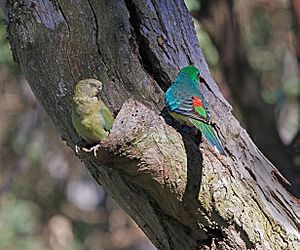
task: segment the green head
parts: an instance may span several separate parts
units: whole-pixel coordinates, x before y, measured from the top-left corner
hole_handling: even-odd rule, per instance
[[[77,98],[88,97],[90,98],[97,97],[102,88],[102,83],[99,81],[95,79],[86,79],[79,81],[76,85],[74,91],[74,97]]]
[[[198,83],[198,79],[199,79],[200,72],[198,68],[192,65],[184,67],[180,70],[179,74],[183,73],[187,75],[194,81]]]

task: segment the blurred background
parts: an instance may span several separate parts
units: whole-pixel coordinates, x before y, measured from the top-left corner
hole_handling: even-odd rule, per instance
[[[6,38],[6,29],[0,12],[0,190],[0,249],[82,249],[121,250],[130,249],[148,250],[155,249],[136,225],[102,188],[93,181],[84,167],[74,154],[61,140],[50,119],[36,100],[22,75],[20,68],[13,61],[9,44]],[[225,97],[233,106],[235,115],[243,125],[257,145],[282,173],[294,183],[289,190],[300,198],[300,169],[299,100],[300,93],[299,72],[300,55],[299,42],[300,6],[299,1],[275,0],[230,1],[218,0],[185,0],[194,20],[200,44],[213,76]]]

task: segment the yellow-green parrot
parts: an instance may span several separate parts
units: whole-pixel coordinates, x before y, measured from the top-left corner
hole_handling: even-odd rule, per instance
[[[72,112],[72,121],[75,128],[78,133],[86,142],[90,144],[98,142],[102,140],[108,136],[109,132],[112,128],[113,123],[114,119],[113,115],[107,106],[103,102],[100,98],[99,94],[102,88],[102,83],[95,79],[85,79],[78,82],[75,87],[74,92]]]

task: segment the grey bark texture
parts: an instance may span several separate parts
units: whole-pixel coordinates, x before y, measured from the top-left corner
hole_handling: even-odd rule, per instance
[[[93,77],[102,81],[104,85],[102,98],[112,110],[119,111],[111,133],[100,145],[97,157],[87,153],[78,154],[92,175],[138,224],[158,249],[249,249],[300,249],[299,229],[300,209],[298,201],[287,192],[281,184],[284,180],[271,163],[263,156],[231,113],[231,107],[222,96],[210,75],[207,65],[199,47],[192,20],[183,1],[143,0],[114,0],[110,1],[82,0],[43,0],[33,1],[6,1],[5,10],[9,36],[15,60],[19,63],[33,92],[52,118],[62,137],[72,149],[80,139],[72,125],[71,118],[71,103],[74,84],[81,79]],[[199,148],[188,135],[180,134],[159,115],[163,107],[163,93],[171,83],[180,68],[193,63],[200,68],[205,83],[200,85],[201,90],[210,103],[213,119],[228,153],[227,157],[220,156],[204,141]]]

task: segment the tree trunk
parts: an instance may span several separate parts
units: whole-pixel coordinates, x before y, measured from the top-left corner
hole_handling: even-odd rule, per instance
[[[73,148],[80,139],[73,128],[71,120],[71,105],[73,86],[78,80],[92,77],[100,79],[104,85],[102,98],[111,109],[119,112],[110,135],[100,145],[97,158],[92,154],[82,153],[78,155],[86,165],[94,179],[101,184],[138,224],[158,249],[199,249],[203,246],[220,249],[300,249],[299,230],[300,207],[297,200],[286,191],[281,184],[284,180],[275,168],[259,151],[231,113],[231,108],[219,91],[211,76],[198,44],[192,20],[183,1],[142,0],[108,1],[87,0],[33,1],[7,1],[5,10],[9,36],[15,60],[19,63],[34,93],[50,115],[64,140]],[[178,133],[159,116],[163,106],[163,93],[171,83],[180,68],[193,63],[199,67],[205,83],[199,87],[210,103],[213,119],[226,148],[228,156],[220,156],[206,143],[202,141],[200,149],[188,135]]]
[[[274,106],[264,102],[259,91],[262,87],[260,80],[256,73],[252,68],[247,59],[247,53],[243,40],[240,35],[240,27],[237,16],[234,12],[234,4],[232,0],[228,1],[218,0],[201,0],[201,10],[192,13],[192,15],[200,21],[204,28],[209,34],[220,55],[220,64],[234,101],[238,104],[244,122],[250,135],[256,144],[262,151],[282,173],[290,179],[295,185],[289,187],[289,191],[300,197],[300,178],[298,169],[294,162],[294,156],[293,151],[281,141],[276,125]]]

